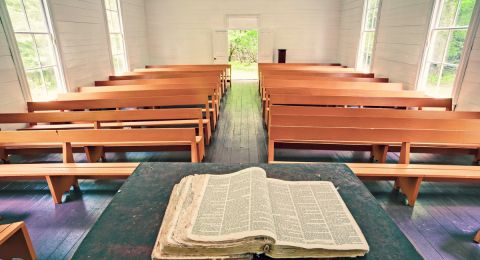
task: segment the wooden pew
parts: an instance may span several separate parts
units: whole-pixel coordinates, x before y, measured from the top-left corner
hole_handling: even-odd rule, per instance
[[[100,109],[112,109],[133,108],[156,107],[196,107],[201,106],[205,111],[205,122],[211,125],[210,129],[215,129],[210,122],[216,123],[216,118],[212,115],[208,100],[208,96],[204,95],[186,95],[184,96],[163,96],[122,99],[81,100],[56,101],[42,102],[27,102],[27,106],[28,112],[52,111],[67,110],[77,110]]]
[[[299,80],[291,79],[270,78],[266,79],[263,85],[261,93],[265,94],[264,88],[290,88],[294,89],[299,88],[305,88],[328,89],[353,89],[376,90],[394,90],[398,91],[403,90],[403,83],[394,83],[372,82],[343,81],[330,81],[323,79]],[[266,97],[262,94],[262,98]]]
[[[230,64],[202,64],[198,65],[149,65],[145,66],[145,69],[135,69],[134,72],[142,72],[156,70],[160,70],[167,71],[165,70],[176,71],[209,71],[221,69],[223,72],[222,78],[224,83],[228,83],[231,87],[231,80],[232,70]],[[227,84],[225,84],[226,88]]]
[[[72,186],[79,190],[78,179],[127,179],[134,171],[140,163],[50,163],[48,164],[10,164],[0,165],[0,180],[5,180],[9,181],[13,180],[38,179],[46,179],[49,189],[53,199],[56,204],[62,203],[62,195],[70,190]]]
[[[400,146],[400,156],[399,163],[408,163],[410,156],[410,149],[413,144],[428,144],[432,145],[441,144],[445,147],[452,146],[476,149],[480,146],[480,131],[474,131],[425,129],[382,128],[335,127],[303,127],[279,126],[271,125],[270,129],[268,149],[268,162],[274,161],[274,143],[281,142],[312,143],[329,143],[342,142],[355,144],[384,144]]]
[[[174,78],[152,79],[130,80],[99,81],[95,81],[95,86],[112,86],[135,85],[169,85],[169,88],[176,87],[180,88],[193,87],[197,85],[205,86],[205,84],[215,84],[217,93],[219,93],[221,98],[224,92],[223,88],[218,80],[214,77],[197,77],[193,78],[189,77],[190,78]]]
[[[209,98],[209,102],[213,117],[217,120],[214,121],[214,127],[216,126],[216,122],[219,118],[220,104],[220,100],[213,86],[202,88],[175,88],[171,89],[167,88],[154,89],[140,85],[138,86],[128,86],[120,89],[108,87],[91,87],[92,90],[83,88],[84,92],[78,92],[62,93],[58,95],[56,100],[64,101],[69,100],[88,100],[130,98],[136,98],[162,96],[180,96],[203,95],[207,95]]]
[[[207,77],[218,77],[218,81],[222,80],[222,70],[216,71],[190,71],[186,72],[182,71],[166,71],[168,72],[160,71],[156,71],[134,72],[128,72],[118,75],[109,76],[109,81],[118,80],[122,80],[145,79],[150,79],[173,78],[184,78]]]
[[[393,164],[348,163],[347,165],[360,179],[367,180],[395,180],[397,187],[406,197],[408,206],[414,206],[419,193],[422,181],[441,182],[464,182],[471,183],[480,181],[480,166],[474,166],[440,165],[429,165]],[[474,240],[478,243],[478,233]]]
[[[17,153],[22,150],[45,151],[55,151],[55,149],[62,148],[63,162],[68,163],[73,163],[73,148],[79,148],[84,149],[90,154],[90,158],[100,158],[103,152],[132,151],[137,151],[166,150],[165,148],[175,147],[180,148],[189,147],[191,152],[191,162],[198,163],[200,160],[201,153],[205,150],[199,151],[202,149],[203,139],[195,134],[195,128],[157,128],[153,129],[104,129],[60,130],[24,131],[0,131],[0,146],[4,154],[8,154]]]
[[[359,82],[368,83],[389,83],[389,79],[385,78],[351,77],[335,77],[335,75],[328,75],[316,76],[296,74],[288,75],[284,75],[278,74],[280,75],[271,75],[265,78],[259,82],[259,91],[262,95],[263,92],[264,84],[274,81],[276,82],[283,81],[282,85],[288,86],[290,82],[294,81],[298,81],[309,82],[312,86],[318,84],[330,84],[334,82],[340,82],[351,83],[355,82],[361,83]]]
[[[108,129],[115,128],[167,127],[196,127],[198,130],[198,135],[208,144],[210,143],[211,133],[209,124],[205,124],[202,112],[200,108],[179,108],[175,109],[131,110],[115,110],[93,111],[69,112],[22,113],[0,114],[0,124],[26,124],[30,126],[19,130],[59,130],[82,129],[99,129],[104,128]],[[202,145],[199,145],[199,151],[202,151]],[[90,154],[86,150],[88,159]]]
[[[366,107],[399,108],[405,108],[410,109],[415,108],[419,109],[428,108],[441,108],[451,112],[453,102],[451,98],[412,97],[380,96],[322,96],[300,95],[277,94],[273,94],[269,96],[266,108],[265,123],[269,125],[270,112],[271,106],[277,105],[298,106],[353,106]]]
[[[284,88],[327,88],[350,89],[361,89],[384,90],[403,90],[403,83],[394,83],[372,82],[359,82],[337,81],[326,81],[321,78],[318,80],[314,78],[312,79],[297,79],[283,79],[274,77],[276,78],[269,78],[264,81],[264,88],[273,88],[277,87]]]
[[[37,259],[28,231],[23,221],[9,224],[4,224],[0,225],[0,259],[18,259],[33,260]]]
[[[361,89],[345,89],[301,88],[264,88],[265,97],[262,101],[263,106],[264,118],[265,122],[268,122],[268,109],[270,102],[270,95],[289,95],[312,96],[321,96],[356,97],[394,97],[417,98],[422,98],[427,96],[424,93],[419,91],[395,90],[383,90]]]
[[[316,106],[357,106],[380,107],[388,107],[392,108],[395,107],[418,108],[442,108],[450,112],[452,108],[452,98],[413,97],[371,97],[365,96],[361,97],[353,96],[317,96],[291,95],[277,94],[275,95],[270,95],[270,106],[275,105],[293,105]]]
[[[305,116],[299,115],[276,115],[271,117],[271,126],[300,127],[335,127],[358,128],[377,128],[382,129],[386,128],[403,129],[424,129],[470,131],[480,131],[480,120],[476,119],[437,119],[415,118],[403,118],[387,117],[383,118],[375,117],[356,117],[324,115]],[[364,150],[371,151],[371,158],[376,161],[383,163],[387,160],[387,153],[392,146],[399,147],[396,143],[391,144],[387,143],[354,143],[355,148],[352,148],[351,143],[340,140],[338,142],[325,144],[320,142],[311,143],[307,143],[308,149],[314,149],[353,150],[357,151]],[[479,159],[477,155],[480,150],[475,146],[459,144],[452,144],[448,145],[444,144],[416,143],[412,143],[412,152],[444,153],[448,151],[461,151],[476,156],[476,162]],[[296,143],[292,148],[307,148]],[[285,148],[290,148],[287,142],[280,147]],[[418,148],[414,151],[413,152],[413,148]]]
[[[383,109],[379,108],[370,108],[366,109],[356,108],[322,107],[308,106],[286,106],[276,105],[271,107],[270,112],[272,116],[277,115],[288,115],[311,116],[324,116],[347,117],[359,117],[363,118],[367,117],[396,118],[407,118],[430,119],[480,119],[480,112],[454,111],[440,111],[418,110]]]
[[[474,237],[474,242],[479,243],[480,243],[480,230],[479,230]]]

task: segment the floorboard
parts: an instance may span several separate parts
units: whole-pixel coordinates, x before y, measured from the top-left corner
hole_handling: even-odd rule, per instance
[[[480,247],[471,242],[475,233],[480,227],[480,186],[476,184],[423,183],[415,208],[405,206],[405,198],[400,194],[392,190],[392,183],[385,181],[366,182],[366,185],[386,211],[426,259],[480,259]],[[39,259],[67,259],[73,254],[83,238],[111,200],[123,182],[119,181],[98,181],[86,180],[80,182],[81,193],[71,192],[64,197],[65,203],[61,205],[54,205],[46,183],[42,181],[0,182],[0,214],[3,218],[0,223],[24,220],[31,234],[32,240]],[[255,81],[236,82],[222,101],[221,113],[217,128],[213,135],[212,144],[208,147],[205,162],[232,163],[264,163],[267,159],[266,133],[263,124],[257,85]],[[276,156],[279,160],[339,162],[368,162],[370,154],[362,152],[334,151],[292,151],[279,149]],[[189,161],[190,156],[189,152],[162,152],[160,153],[127,153],[107,154],[107,160],[111,162],[120,161]],[[412,163],[465,164],[471,164],[472,156],[413,154]],[[32,156],[12,156],[12,163],[61,162],[60,155],[39,155]],[[387,161],[395,164],[398,160],[398,154],[390,153]],[[85,156],[76,153],[75,161],[85,161]]]

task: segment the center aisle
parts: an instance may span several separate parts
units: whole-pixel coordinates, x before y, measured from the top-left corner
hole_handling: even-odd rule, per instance
[[[262,123],[262,117],[260,99],[258,91],[258,81],[246,80],[233,81],[232,86],[227,95],[224,97],[217,128],[214,132],[211,145],[207,149],[207,155],[204,162],[221,163],[263,163],[267,161],[266,133]]]

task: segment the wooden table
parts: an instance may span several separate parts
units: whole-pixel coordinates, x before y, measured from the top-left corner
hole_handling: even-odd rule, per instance
[[[362,230],[370,246],[370,252],[362,259],[422,259],[414,247],[382,208],[370,192],[345,164],[276,164],[272,165],[260,164],[218,164],[162,163],[142,163],[123,185],[117,194],[92,228],[75,253],[72,259],[149,259],[159,230],[172,188],[183,177],[193,174],[218,174],[234,172],[252,166],[262,167],[267,171],[268,177],[294,181],[306,180],[310,181],[317,180],[332,181],[339,191],[343,199]]]

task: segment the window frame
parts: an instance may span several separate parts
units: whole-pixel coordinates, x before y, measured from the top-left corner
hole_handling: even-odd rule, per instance
[[[122,38],[123,55],[125,62],[125,72],[127,72],[131,69],[129,59],[128,60],[127,47],[125,33],[123,19],[123,9],[121,5],[121,0],[114,0],[117,5],[117,11],[113,10],[110,10],[106,8],[106,0],[102,0],[102,7],[105,19],[105,26],[107,30],[108,37],[107,38],[108,43],[110,60],[111,70],[111,74],[116,74],[115,68],[114,61],[113,62],[114,56],[112,47],[111,36],[113,34],[120,34]],[[108,20],[107,10],[109,11],[113,11],[117,12],[117,14],[119,21],[120,33],[111,33],[109,25]]]
[[[469,24],[465,26],[459,26],[455,25],[447,26],[440,26],[439,23],[442,13],[444,0],[435,0],[432,7],[427,35],[421,62],[418,70],[418,74],[416,82],[416,90],[423,91],[427,90],[426,78],[429,74],[429,67],[426,65],[435,64],[439,64],[440,68],[439,77],[435,88],[439,87],[442,77],[444,66],[456,67],[456,71],[455,78],[452,84],[452,89],[450,95],[454,100],[454,108],[456,105],[456,101],[458,97],[465,72],[470,53],[473,46],[473,42],[478,25],[479,14],[478,13],[480,0],[476,0],[475,4]],[[453,31],[458,30],[466,30],[466,34],[463,47],[461,53],[460,59],[458,64],[454,64],[446,62],[450,41]],[[448,31],[448,36],[445,47],[443,51],[442,59],[441,63],[429,61],[430,50],[434,45],[434,35],[435,31]],[[459,5],[461,4],[461,0],[460,0],[456,10],[454,19],[457,19],[459,12]]]
[[[453,105],[454,111],[457,105],[462,85],[464,80],[467,67],[473,47],[475,41],[476,35],[479,29],[480,23],[480,1],[477,0],[474,7],[473,12],[467,33],[461,58],[457,71],[456,79],[455,79],[452,91]]]
[[[58,71],[58,75],[57,79],[59,86],[57,93],[64,93],[69,91],[68,86],[66,83],[66,78],[61,55],[61,50],[59,45],[57,42],[58,39],[54,25],[52,21],[52,14],[48,4],[50,4],[48,0],[38,0],[42,7],[48,32],[24,31],[15,32],[8,10],[7,5],[5,1],[0,1],[0,13],[5,19],[3,21],[4,30],[7,38],[7,42],[14,62],[17,74],[24,98],[28,101],[34,100],[28,79],[27,74],[27,70],[24,65],[16,37],[16,34],[21,34],[32,35],[32,37],[37,34],[49,35],[55,58],[55,65],[43,66],[37,67],[33,69],[27,69],[30,70],[35,70],[56,67]],[[38,56],[38,48],[35,42],[35,51]],[[25,11],[24,1],[20,0],[22,5]],[[44,81],[43,77],[43,73],[41,73],[43,82]],[[28,22],[28,16],[26,18]]]
[[[363,10],[362,21],[360,31],[360,37],[358,47],[356,60],[355,65],[356,70],[362,71],[369,74],[372,70],[374,61],[374,55],[376,47],[377,37],[378,33],[377,33],[379,26],[381,9],[383,0],[378,0],[377,12],[375,28],[372,30],[366,28],[368,20],[368,11],[374,8],[369,8],[369,0],[363,0]],[[360,65],[363,64],[363,57],[365,46],[365,37],[366,33],[370,33],[373,32],[374,34],[373,47],[372,45],[371,56],[372,60],[368,67],[360,68]]]

